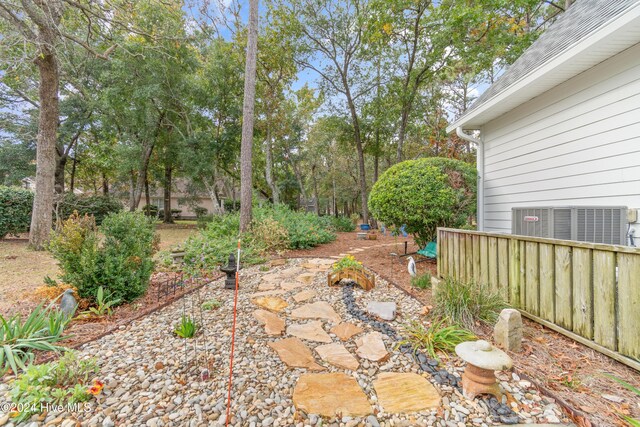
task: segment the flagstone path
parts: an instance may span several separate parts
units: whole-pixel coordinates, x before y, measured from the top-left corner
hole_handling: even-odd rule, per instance
[[[405,348],[396,346],[404,323],[411,319],[418,319],[423,308],[421,304],[381,278],[376,277],[376,287],[369,291],[351,287],[327,287],[326,276],[333,260],[322,259],[286,260],[265,273],[256,266],[241,270],[232,390],[230,426],[266,426],[291,427],[321,426],[344,427],[367,426],[426,426],[453,427],[494,425],[499,401],[466,400],[456,386],[463,368],[454,357],[439,364],[422,355],[410,358]],[[97,357],[105,387],[102,395],[85,411],[46,414],[22,424],[30,427],[52,425],[99,427],[128,426],[216,426],[225,424],[231,329],[233,321],[233,292],[225,289],[223,278],[192,295],[80,348],[79,357]],[[541,396],[532,384],[503,372],[499,377],[508,405],[517,412],[515,420],[528,423],[558,422],[563,417],[557,405]],[[194,315],[202,329],[194,340],[184,340],[172,333],[183,313]],[[368,302],[393,300],[397,307],[396,320],[384,321],[371,316],[365,311]],[[214,298],[223,303],[217,310],[199,312],[201,302]],[[9,385],[1,383],[0,401],[9,401]],[[297,284],[289,290],[287,284]]]

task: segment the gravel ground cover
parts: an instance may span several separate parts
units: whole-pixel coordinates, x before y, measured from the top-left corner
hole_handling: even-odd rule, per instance
[[[289,326],[306,322],[292,317],[292,312],[307,303],[327,301],[342,319],[363,328],[364,333],[373,331],[376,325],[352,315],[345,302],[345,294],[352,295],[355,306],[364,309],[369,301],[396,301],[398,317],[385,325],[399,331],[403,322],[420,316],[424,306],[378,276],[375,288],[369,292],[356,288],[346,294],[341,287],[328,288],[325,271],[303,268],[310,260],[295,259],[265,272],[257,266],[241,270],[230,425],[238,426],[358,426],[398,426],[431,425],[451,427],[493,425],[495,419],[485,401],[465,399],[456,387],[438,382],[437,377],[421,369],[420,362],[396,349],[392,334],[382,336],[390,357],[377,363],[362,358],[356,371],[339,368],[324,362],[314,350],[315,361],[329,372],[343,372],[355,378],[373,407],[369,416],[323,418],[315,414],[297,411],[292,400],[293,391],[300,376],[308,372],[302,368],[289,368],[268,344],[290,336],[275,337],[266,333],[265,326],[251,315],[259,307],[251,301],[259,296],[277,296],[289,304],[277,314]],[[233,303],[233,292],[224,289],[224,280],[217,280],[201,290],[81,348],[81,357],[98,357],[101,368],[100,376],[106,385],[101,396],[87,411],[43,414],[23,424],[32,427],[43,425],[84,426],[195,426],[224,424],[225,417]],[[372,382],[382,372],[412,372],[420,374],[432,382],[441,395],[442,405],[434,410],[407,414],[386,413],[378,401]],[[518,414],[518,422],[535,423],[567,422],[557,404],[541,395],[530,383],[508,373],[501,373],[499,378],[505,392],[504,403]],[[194,315],[201,325],[201,331],[195,340],[184,340],[174,335],[173,331],[183,313]],[[323,320],[323,328],[334,342],[341,342],[352,355],[357,355],[356,336],[343,342],[330,332],[335,323]],[[464,368],[455,357],[443,361],[438,371],[458,378]],[[295,302],[294,295],[309,289],[315,290],[317,295],[303,302]],[[201,302],[213,299],[222,302],[219,309],[200,311]],[[0,400],[8,400],[8,385],[0,384]],[[0,425],[13,426],[11,422],[0,413]],[[281,286],[272,287],[262,279],[268,275],[269,281],[281,282]],[[303,340],[311,350],[321,343]]]

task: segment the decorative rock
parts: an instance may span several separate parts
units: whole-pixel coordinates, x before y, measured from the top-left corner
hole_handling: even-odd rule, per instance
[[[336,326],[331,329],[330,332],[336,335],[340,340],[345,341],[349,340],[352,336],[362,333],[363,329],[351,323],[347,322],[343,322]]]
[[[272,267],[286,265],[287,261],[286,259],[282,258],[280,259],[275,259],[270,261],[269,265]]]
[[[263,297],[259,297],[252,300],[253,303],[259,306],[272,311],[278,312],[282,310],[288,306],[288,304],[282,298],[269,296],[265,296]]]
[[[308,300],[311,299],[317,295],[315,291],[311,290],[305,290],[300,292],[293,296],[293,298],[296,302],[300,303]]]
[[[253,312],[254,318],[265,325],[265,332],[269,335],[281,335],[284,330],[285,326],[285,321],[279,317],[275,314],[266,310],[258,309]]]
[[[344,416],[365,416],[372,413],[371,407],[365,394],[354,378],[342,373],[326,373],[324,374],[305,374],[300,377],[294,389],[293,396],[293,402],[297,410],[310,414],[316,414],[327,417]]]
[[[273,342],[268,343],[269,346],[276,351],[283,363],[290,367],[298,367],[307,368],[311,370],[324,370],[325,368],[316,363],[311,351],[299,338],[288,338]]]
[[[488,342],[483,340],[463,342],[457,345],[455,349],[456,354],[466,362],[482,369],[494,371],[506,370],[512,368],[512,360],[506,353],[494,347]]]
[[[339,323],[341,319],[330,304],[325,301],[320,301],[307,304],[295,309],[291,313],[292,318],[312,319],[326,319],[335,323]]]
[[[386,413],[406,413],[434,409],[440,406],[440,395],[430,382],[421,376],[415,373],[396,373],[386,372],[380,374],[373,384],[379,402]]]
[[[285,290],[279,289],[276,289],[272,290],[264,291],[252,293],[250,296],[254,298],[257,297],[265,296],[269,295],[273,296],[274,295],[279,295],[287,293],[287,291]]]
[[[332,341],[331,337],[326,333],[324,329],[321,321],[313,321],[303,324],[293,324],[287,327],[287,334],[311,341],[314,341],[326,343],[331,343]]]
[[[384,320],[394,320],[396,316],[396,302],[382,302],[372,301],[367,304],[367,312],[372,315]]]
[[[357,340],[356,343],[358,347],[357,352],[358,356],[362,358],[377,362],[385,360],[388,356],[388,354],[381,333],[377,332],[371,332],[366,334]]]
[[[316,347],[315,350],[323,360],[337,367],[352,370],[354,371],[358,369],[359,364],[356,358],[340,343],[330,343],[332,344],[321,345]]]
[[[305,285],[308,285],[312,283],[315,277],[315,274],[307,273],[306,273],[299,275],[297,278],[297,280]]]
[[[515,309],[503,309],[500,314],[497,322],[494,328],[494,332],[493,336],[495,341],[498,346],[505,350],[517,352],[521,350],[521,345],[523,334],[523,328],[521,315],[519,311]]]

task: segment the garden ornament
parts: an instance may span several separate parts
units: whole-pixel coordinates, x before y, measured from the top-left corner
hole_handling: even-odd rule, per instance
[[[227,274],[225,282],[225,289],[229,289],[234,290],[236,287],[235,272],[236,274],[236,259],[234,253],[232,252],[229,257],[228,262],[226,266],[220,268],[221,271]]]
[[[504,352],[494,347],[488,342],[483,340],[463,342],[457,345],[455,349],[456,354],[468,363],[462,376],[462,381],[463,393],[466,398],[472,399],[481,394],[489,394],[495,396],[499,401],[502,396],[494,371],[509,369],[512,367],[512,359]]]
[[[410,256],[408,258],[408,270],[409,274],[413,277],[417,276],[417,272],[415,260]]]
[[[66,315],[69,318],[73,317],[75,313],[77,306],[77,302],[73,295],[74,291],[71,289],[67,289],[62,295],[60,303],[60,311]]]

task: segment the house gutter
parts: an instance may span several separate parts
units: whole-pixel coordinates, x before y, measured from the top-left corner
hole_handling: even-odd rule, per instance
[[[476,138],[464,132],[462,128],[458,126],[456,129],[456,135],[463,140],[477,144],[477,169],[478,173],[477,192],[477,227],[479,231],[484,231],[484,171],[485,167],[484,154],[484,145],[482,139]]]

